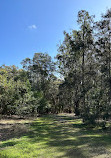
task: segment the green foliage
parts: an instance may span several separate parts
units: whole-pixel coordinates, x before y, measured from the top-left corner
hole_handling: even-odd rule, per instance
[[[56,64],[52,60],[50,56],[46,53],[35,53],[32,59],[27,58],[22,61],[23,69],[19,69],[14,66],[6,66],[4,65],[0,67],[0,113],[4,114],[34,115],[47,113],[52,112],[52,113],[65,112],[73,112],[83,118],[83,122],[87,124],[94,124],[98,122],[105,122],[111,118],[111,9],[110,9],[102,16],[100,21],[94,22],[94,16],[90,16],[88,12],[84,10],[78,11],[78,18],[77,22],[79,26],[79,30],[73,30],[69,33],[64,31],[64,38],[63,42],[59,45]]]
[[[104,121],[108,120],[111,116],[111,81],[111,35],[111,9],[109,9],[103,16],[102,14],[102,18],[98,23],[93,21],[94,16],[90,16],[88,12],[84,10],[78,11],[78,19],[77,21],[80,27],[79,30],[72,30],[71,34],[64,32],[65,37],[63,42],[58,49],[59,53],[56,57],[58,61],[58,68],[63,78],[62,84],[59,87],[59,103],[62,111],[68,107],[72,107],[76,115],[80,115],[83,119],[83,122],[87,124],[95,124],[99,120]]]
[[[22,70],[18,70],[16,67],[2,66],[0,69],[0,113],[3,114],[17,114],[22,116],[29,115],[37,115],[38,112],[42,113],[46,112],[45,108],[46,110],[48,108],[46,98],[45,100],[43,92],[39,91],[32,90],[32,86],[28,78],[28,75],[26,71]]]

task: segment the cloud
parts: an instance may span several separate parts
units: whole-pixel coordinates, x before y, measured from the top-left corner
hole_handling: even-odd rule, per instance
[[[37,29],[37,27],[34,23],[33,25],[28,26],[29,29]]]

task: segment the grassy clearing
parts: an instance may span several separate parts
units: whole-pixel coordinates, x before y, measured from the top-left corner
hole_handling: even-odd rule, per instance
[[[31,123],[27,121],[24,122],[22,121],[16,124],[16,121],[13,125],[13,130],[16,129],[16,132],[12,131],[12,137],[8,137],[6,133],[6,135],[5,139],[0,142],[0,158],[92,158],[90,157],[99,158],[110,158],[111,156],[111,137],[110,132],[102,131],[103,130],[97,128],[93,129],[88,129],[82,124],[81,120],[68,115],[53,115],[55,116],[49,115],[51,116],[47,116],[39,118],[35,120]],[[17,134],[21,129],[21,133]],[[2,131],[3,129],[5,127],[2,127]]]

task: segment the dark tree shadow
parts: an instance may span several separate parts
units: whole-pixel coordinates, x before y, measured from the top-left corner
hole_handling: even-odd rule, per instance
[[[30,123],[16,123],[12,124],[14,123],[10,124],[12,123],[9,123],[5,124],[0,124],[0,141],[4,141],[14,138],[19,138],[19,137],[27,135],[29,133],[29,129]]]

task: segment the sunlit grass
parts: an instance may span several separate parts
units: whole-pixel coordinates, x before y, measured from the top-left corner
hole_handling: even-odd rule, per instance
[[[82,123],[81,119],[76,119],[72,117],[65,115],[57,115],[59,116],[53,115],[55,116],[49,115],[51,116],[47,116],[39,118],[32,122],[30,126],[26,127],[30,129],[28,133],[23,133],[20,138],[16,138],[14,137],[11,139],[4,141],[0,142],[0,158],[87,158],[94,157],[99,155],[101,156],[105,154],[110,154],[111,144],[111,135],[100,129],[87,129]]]

